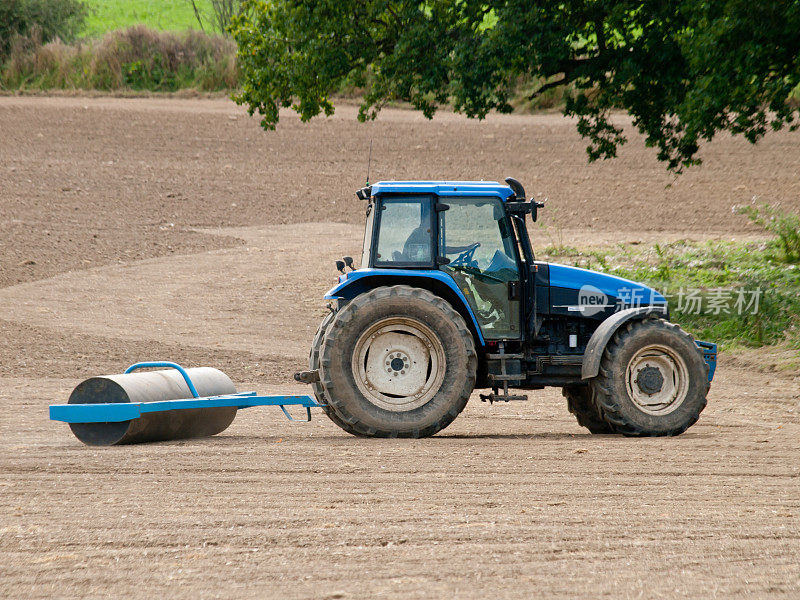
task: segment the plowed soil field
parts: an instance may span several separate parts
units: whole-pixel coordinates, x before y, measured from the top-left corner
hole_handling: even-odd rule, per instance
[[[706,409],[697,425],[678,438],[642,439],[590,435],[577,425],[558,389],[531,393],[529,402],[487,407],[475,395],[460,418],[435,438],[409,441],[358,439],[343,433],[320,412],[311,424],[291,424],[273,408],[244,410],[227,431],[211,439],[95,449],[81,445],[65,425],[48,421],[47,404],[65,402],[73,386],[91,374],[116,373],[137,360],[164,359],[224,369],[242,390],[306,393],[290,376],[304,366],[311,339],[324,313],[323,294],[335,281],[334,259],[360,253],[364,206],[352,193],[365,182],[368,143],[373,140],[371,179],[499,179],[512,175],[549,202],[532,239],[537,249],[558,240],[578,247],[682,239],[743,239],[760,235],[730,208],[756,198],[800,209],[800,133],[773,133],[755,148],[740,139],[721,138],[703,150],[704,165],[678,178],[667,175],[622,115],[618,118],[632,137],[618,160],[588,166],[573,123],[558,116],[493,116],[482,123],[443,113],[430,122],[407,110],[386,110],[374,124],[356,124],[354,107],[342,105],[332,119],[304,124],[287,112],[276,132],[265,133],[242,109],[225,100],[2,97],[0,109],[0,597],[257,598],[800,597],[800,377],[763,368],[756,355],[722,356]]]

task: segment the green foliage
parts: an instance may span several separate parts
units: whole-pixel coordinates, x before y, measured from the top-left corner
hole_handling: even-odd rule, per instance
[[[771,129],[797,125],[797,110],[786,101],[800,82],[800,5],[799,1],[683,0],[672,2],[586,2],[582,0],[531,2],[524,0],[411,2],[407,0],[246,0],[247,13],[233,20],[233,35],[238,44],[244,86],[234,99],[263,117],[262,126],[272,129],[278,121],[278,108],[292,106],[304,120],[334,111],[330,95],[347,84],[366,88],[359,119],[372,119],[387,101],[406,101],[429,117],[445,102],[471,117],[482,118],[491,110],[510,111],[519,80],[543,82],[529,94],[535,99],[560,86],[568,86],[563,112],[577,118],[578,131],[589,140],[589,160],[613,157],[626,137],[609,119],[609,110],[621,106],[633,116],[634,123],[670,169],[677,171],[696,163],[699,144],[723,130],[742,135],[753,143]]]
[[[156,32],[140,26],[107,34],[101,39],[79,44],[68,45],[56,42],[12,53],[0,74],[0,88],[15,89],[82,89],[170,91],[189,88],[205,91],[229,90],[235,87],[238,79],[233,42],[218,36],[211,36],[194,30],[181,33]]]
[[[638,250],[623,247],[617,252],[605,252],[604,263],[592,264],[590,257],[582,264],[652,286],[666,295],[670,304],[671,318],[702,339],[733,345],[757,346],[781,343],[800,349],[800,268],[796,265],[787,265],[776,258],[769,244],[720,242],[694,243],[677,242]],[[758,310],[753,314],[752,308],[740,312],[734,303],[740,299],[750,303],[754,300],[753,293],[758,293]],[[712,303],[722,298],[728,299],[725,309],[715,313]],[[690,297],[694,292],[702,309],[699,313]]]
[[[550,245],[543,248],[542,253],[553,258],[582,256],[581,252],[576,248],[572,246],[560,245]]]
[[[782,260],[789,263],[800,263],[800,216],[790,213],[785,213],[776,208],[764,204],[760,206],[745,206],[738,209],[739,213],[745,215],[753,222],[772,234],[774,238],[771,244],[778,252]]]
[[[681,241],[650,246],[621,244],[610,250],[581,251],[561,243],[551,245],[543,249],[539,258],[547,260],[553,258],[581,267],[603,271],[646,284],[664,293],[669,302],[672,319],[700,338],[721,343],[725,346],[757,346],[779,344],[800,350],[800,265],[796,255],[800,245],[800,217],[762,204],[738,210],[773,235],[766,242],[744,243],[711,241],[704,243]]]
[[[230,35],[230,28],[233,18],[242,14],[244,9],[244,0],[206,0],[206,3],[210,3],[210,10],[204,10],[202,5],[205,3],[196,0],[187,0],[191,5],[198,24],[204,30],[214,30],[219,33],[226,36]]]
[[[1,0],[0,5],[0,59],[7,55],[14,41],[32,38],[38,43],[47,42],[58,38],[68,42],[73,40],[83,27],[88,11],[86,4],[79,0]]]
[[[84,0],[91,11],[86,20],[86,25],[81,34],[87,37],[101,37],[108,32],[141,24],[151,29],[163,31],[184,31],[190,29],[200,29],[190,0]],[[211,14],[211,0],[194,0],[202,19]]]

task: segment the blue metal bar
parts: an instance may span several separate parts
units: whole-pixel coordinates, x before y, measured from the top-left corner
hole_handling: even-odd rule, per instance
[[[279,406],[288,420],[294,422],[311,422],[311,412],[310,407],[306,406],[307,418],[302,420],[293,418],[290,413],[286,410],[285,405],[279,405]]]
[[[128,403],[106,404],[101,403],[97,404],[73,404],[49,405],[50,420],[72,423],[100,423],[121,422],[136,419],[141,416],[140,403]]]
[[[310,408],[321,406],[314,399],[307,395],[293,396],[259,396],[253,391],[234,394],[209,397],[139,403],[59,404],[50,406],[50,419],[71,423],[121,422],[138,418],[145,413],[202,408],[231,407],[241,409],[259,406],[279,406],[291,421],[295,421],[283,407],[293,405],[305,407],[310,421]],[[164,366],[164,363],[139,363],[150,366]]]
[[[153,362],[142,362],[136,363],[128,367],[123,373],[128,374],[136,370],[144,368],[172,368],[178,371],[182,376],[194,398],[198,398],[200,397],[194,385],[185,369],[177,363],[165,361],[157,361]]]

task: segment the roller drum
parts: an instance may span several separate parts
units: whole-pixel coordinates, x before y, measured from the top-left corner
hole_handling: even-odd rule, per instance
[[[237,411],[236,407],[218,407],[214,408],[184,409],[145,413],[136,419],[120,422],[96,423],[70,423],[70,427],[77,438],[85,444],[102,446],[162,441],[211,436],[223,431],[233,422]],[[192,394],[182,376],[176,369],[163,370],[96,377],[85,380],[74,389],[69,399],[69,404],[124,403],[140,403],[193,398]],[[231,394],[236,392],[234,385],[228,376],[219,370],[207,367],[185,369],[200,397]]]

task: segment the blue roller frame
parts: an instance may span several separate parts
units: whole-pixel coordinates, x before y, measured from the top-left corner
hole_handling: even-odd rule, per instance
[[[56,404],[49,407],[50,420],[72,423],[94,423],[121,422],[135,419],[146,413],[203,408],[234,407],[242,409],[258,406],[278,406],[290,421],[296,421],[284,407],[289,406],[299,406],[306,409],[307,418],[300,421],[311,421],[311,409],[322,406],[308,395],[291,395],[261,396],[254,392],[243,392],[225,395],[203,397],[199,396],[194,385],[185,369],[176,363],[159,361],[137,363],[125,369],[126,374],[138,369],[163,367],[176,369],[182,376],[193,397],[188,399],[182,399],[140,403]]]

